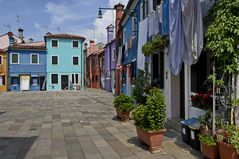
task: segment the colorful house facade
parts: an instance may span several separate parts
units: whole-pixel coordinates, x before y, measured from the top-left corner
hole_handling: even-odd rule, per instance
[[[47,55],[45,44],[44,42],[29,42],[31,43],[18,44],[12,45],[8,47],[8,52],[7,50],[8,56],[8,87],[9,91],[36,91],[45,90],[46,78],[46,53]]]
[[[132,90],[134,87],[134,81],[136,78],[137,72],[137,68],[136,66],[137,62],[138,42],[138,21],[139,23],[141,17],[139,16],[142,14],[140,10],[144,4],[143,0],[136,0],[134,1],[129,1],[128,5],[126,6],[126,10],[134,10],[132,17],[125,13],[122,17],[120,21],[121,31],[122,35],[122,39],[120,48],[122,53],[121,58],[122,63],[121,64],[121,93],[123,93],[130,96],[132,95]]]
[[[105,45],[101,43],[99,43],[95,45],[93,40],[90,41],[89,57],[89,61],[90,69],[89,67],[90,74],[89,72],[90,78],[90,88],[103,89],[104,89],[104,80],[105,82],[104,73],[104,57],[105,51],[104,47]]]
[[[116,63],[116,51],[115,46],[114,31],[114,27],[111,23],[106,29],[107,29],[107,43],[105,47],[105,70],[104,74],[105,78],[105,90],[110,92],[114,92],[112,93],[115,94],[115,81]]]
[[[52,91],[56,91],[70,89],[79,89],[79,87],[84,90],[84,64],[83,60],[84,58],[83,47],[83,43],[85,40],[85,38],[81,36],[76,35],[62,34],[55,34],[47,33],[45,36],[46,47],[48,51],[47,56],[47,80],[48,78],[47,86],[47,90]]]
[[[6,92],[7,90],[7,55],[6,50],[0,49],[0,92]]]

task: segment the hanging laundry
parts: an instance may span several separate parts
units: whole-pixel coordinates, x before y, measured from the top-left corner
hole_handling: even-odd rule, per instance
[[[145,19],[139,23],[138,41],[138,46],[137,61],[137,68],[141,70],[145,70],[145,57],[143,53],[142,52],[142,46],[147,43],[148,27],[148,18]]]
[[[162,21],[162,35],[168,35],[169,33],[169,0],[163,0],[162,17],[163,18]]]
[[[154,36],[158,36],[156,35],[163,33],[161,32],[162,30],[162,13],[163,15],[162,10],[163,12],[162,8],[162,4],[158,5],[160,6],[157,6],[155,13],[154,28]]]
[[[148,4],[148,13],[152,13],[150,12],[153,11],[153,0],[149,0],[146,2],[148,2],[147,6]]]
[[[169,53],[168,57],[169,63],[169,68],[174,75],[178,75],[180,73],[182,66],[182,54],[183,56],[182,47],[183,36],[182,19],[181,4],[181,0],[169,0],[169,22],[170,30],[169,34],[170,38],[169,49]]]
[[[154,29],[155,15],[155,11],[152,11],[149,16],[148,19],[148,37],[153,37],[154,35]]]
[[[198,60],[202,51],[203,47],[203,22],[201,9],[201,5],[199,0],[181,0],[182,12],[183,31],[184,36],[183,47],[184,58],[183,56],[184,62],[185,62],[190,65],[195,64]]]

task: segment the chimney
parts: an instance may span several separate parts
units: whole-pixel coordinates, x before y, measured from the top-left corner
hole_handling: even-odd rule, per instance
[[[94,51],[94,40],[90,40],[90,49],[89,54],[91,55]]]
[[[120,3],[116,5],[115,4],[114,9],[116,9],[116,19],[115,23],[116,31],[116,40],[118,38],[118,34],[119,30],[120,26],[119,28],[119,23],[123,14],[124,5],[123,5]]]
[[[24,30],[21,28],[19,28],[18,31],[18,36],[21,40],[21,43],[25,42],[24,41],[24,35],[23,34]]]
[[[114,38],[114,26],[112,24],[110,25],[106,28],[107,30],[107,43],[110,43]]]
[[[12,32],[8,32],[7,34],[9,38],[9,44],[10,46],[14,45],[14,40],[13,33]]]
[[[31,43],[35,40],[32,38],[31,38],[29,39],[29,43]]]
[[[52,33],[51,32],[47,32],[46,35],[51,35]]]
[[[85,41],[84,46],[84,50],[87,50],[88,45]]]

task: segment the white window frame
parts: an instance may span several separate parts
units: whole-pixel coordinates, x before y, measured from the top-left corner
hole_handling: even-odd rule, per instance
[[[78,56],[74,55],[73,57],[72,55],[72,65],[75,66],[80,66],[80,56]],[[78,65],[74,65],[74,57],[78,57]]]
[[[4,56],[0,55],[0,65],[4,64],[3,63],[3,57]]]
[[[58,85],[59,83],[59,74],[57,73],[51,73],[50,76],[50,81],[51,85]],[[52,75],[53,75],[56,74],[57,75],[58,83],[52,83]]]
[[[20,62],[20,54],[18,53],[11,53],[10,56],[10,64],[19,64]],[[12,55],[18,55],[18,62],[17,63],[13,63],[12,60]]]
[[[39,60],[39,54],[35,53],[31,53],[33,54],[30,54],[30,64],[39,64],[40,63]],[[37,55],[37,63],[32,63],[32,55]]]
[[[59,65],[59,56],[57,55],[51,55],[51,65],[55,66],[58,65]],[[52,61],[53,63],[52,58],[54,56],[58,57],[57,58],[57,64],[53,64]]]
[[[79,80],[80,82],[80,74],[76,73],[72,73],[71,76],[71,81],[73,85],[76,85],[80,83]],[[76,83],[76,75],[78,75],[78,83]],[[73,84],[73,80],[72,76],[74,76],[74,82]]]
[[[58,48],[59,46],[59,40],[57,39],[51,39],[51,47],[54,48]],[[57,41],[57,46],[52,46],[52,42],[53,40]]]
[[[79,48],[80,44],[79,40],[72,40],[72,48]],[[78,42],[78,47],[74,47],[73,44],[75,41]]]
[[[115,61],[116,59],[116,49],[114,47],[112,50],[113,55],[112,58],[113,56],[112,60]]]

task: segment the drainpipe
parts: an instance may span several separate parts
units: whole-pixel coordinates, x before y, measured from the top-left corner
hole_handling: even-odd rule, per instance
[[[82,78],[81,83],[81,89],[84,90],[84,59],[83,46],[83,41],[81,44],[81,55],[82,53],[81,58],[81,63],[82,67],[80,68],[82,68],[81,75]]]

